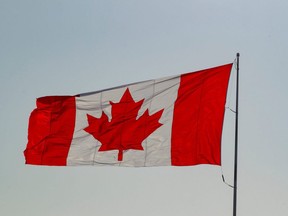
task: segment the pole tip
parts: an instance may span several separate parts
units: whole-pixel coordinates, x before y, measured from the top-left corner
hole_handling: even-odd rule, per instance
[[[237,53],[236,56],[239,57],[240,57],[240,53]]]

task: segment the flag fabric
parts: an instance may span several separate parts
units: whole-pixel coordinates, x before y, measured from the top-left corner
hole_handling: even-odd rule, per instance
[[[106,165],[140,167],[151,166],[187,166],[201,164],[221,165],[221,140],[227,90],[232,63],[221,66],[180,75],[130,84],[100,91],[71,96],[49,96],[38,98],[36,103],[37,107],[30,115],[28,134],[28,143],[24,153],[27,164],[57,166],[95,165]]]

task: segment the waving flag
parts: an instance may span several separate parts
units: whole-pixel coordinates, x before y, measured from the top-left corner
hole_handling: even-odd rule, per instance
[[[37,108],[31,113],[28,132],[28,143],[24,153],[27,164],[56,166],[93,165],[133,166],[137,167],[148,166],[185,166],[201,164],[208,164],[221,165],[221,140],[227,90],[232,63],[225,65],[186,74],[130,84],[105,90],[72,96],[50,96],[37,98]]]

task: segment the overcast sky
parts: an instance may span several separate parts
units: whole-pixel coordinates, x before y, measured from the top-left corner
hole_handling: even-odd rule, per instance
[[[229,63],[234,61],[237,51],[241,54],[240,63],[239,148],[238,215],[284,216],[288,215],[288,77],[288,45],[287,14],[288,2],[279,0],[217,0],[93,0],[58,0],[0,0],[0,215],[43,216],[88,216],[92,215],[117,216],[185,216],[189,215],[202,216],[232,216],[232,202],[233,190],[222,182],[221,167],[204,165],[184,167],[125,168],[111,167],[46,167],[25,165],[23,153],[27,142],[28,119],[31,111],[35,108],[35,98],[48,95],[70,95],[104,89],[124,84],[184,73]],[[222,170],[228,183],[233,184],[234,130],[234,114],[227,109],[224,128],[222,148]],[[231,109],[235,109],[235,69],[233,69],[228,93],[227,104]]]

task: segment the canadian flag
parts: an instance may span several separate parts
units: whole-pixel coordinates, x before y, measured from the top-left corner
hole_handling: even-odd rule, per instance
[[[208,164],[221,165],[221,140],[227,90],[232,63],[225,65],[180,75],[136,83],[95,92],[87,93],[74,96],[45,96],[37,99],[37,108],[31,113],[28,132],[28,144],[24,152],[26,164],[60,166],[89,165],[106,165],[139,167],[148,166],[185,166],[201,164]]]

